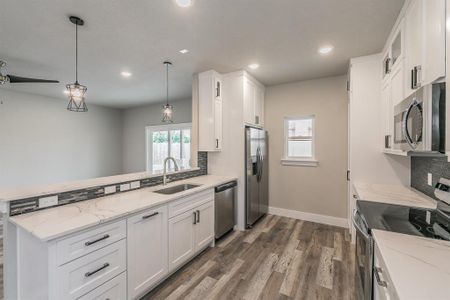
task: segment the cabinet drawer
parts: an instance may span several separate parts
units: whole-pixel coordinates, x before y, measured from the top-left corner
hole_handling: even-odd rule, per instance
[[[396,292],[392,281],[389,275],[387,267],[382,258],[379,249],[375,244],[374,249],[374,274],[373,278],[374,296],[374,300],[383,299],[395,300],[399,299]],[[378,282],[377,277],[377,271],[380,282]]]
[[[173,217],[192,209],[198,206],[214,199],[214,189],[211,188],[205,191],[200,192],[190,196],[184,197],[169,204],[169,218]]]
[[[121,300],[126,299],[126,272],[124,272],[110,280],[87,294],[78,299],[81,300],[103,300],[107,299],[112,300]]]
[[[123,239],[119,241],[66,264],[57,268],[56,275],[57,280],[56,284],[58,291],[58,295],[57,299],[76,299],[101,285],[126,270],[126,241]]]
[[[92,252],[126,237],[126,219],[121,221],[106,225],[87,231],[81,233],[57,242],[56,249],[58,266],[68,262]]]

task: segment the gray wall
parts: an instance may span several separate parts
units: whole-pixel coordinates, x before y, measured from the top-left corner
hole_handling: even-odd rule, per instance
[[[146,106],[125,109],[123,113],[123,172],[126,173],[140,172],[145,171],[146,156],[145,151],[145,127],[152,125],[161,125],[166,124],[161,122],[162,108],[164,104],[159,103]],[[170,103],[174,106],[174,123],[188,123],[192,121],[192,103],[190,99]]]
[[[122,114],[120,110],[93,105],[89,105],[89,113],[76,113],[67,111],[64,95],[59,99],[55,99],[34,95],[9,91],[1,89],[0,94],[0,126],[0,187],[8,187],[38,185],[113,175],[122,173]]]
[[[346,177],[348,149],[347,110],[346,76],[341,76],[273,86],[266,89],[265,108],[265,125],[269,135],[269,206],[274,207],[341,218],[347,218],[347,184]],[[315,147],[316,153],[316,158],[319,162],[318,167],[292,166],[283,166],[280,162],[283,155],[283,121],[285,116],[304,116],[307,115],[315,115],[316,137]]]
[[[434,187],[438,181],[442,177],[450,180],[450,164],[447,160],[447,157],[434,158],[432,157],[411,157],[411,186],[424,193],[431,197],[434,197]],[[428,178],[428,173],[431,173],[433,178],[432,185],[430,187],[427,183]]]

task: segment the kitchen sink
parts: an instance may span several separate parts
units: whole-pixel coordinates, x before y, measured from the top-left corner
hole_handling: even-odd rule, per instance
[[[154,191],[155,193],[164,194],[168,195],[177,193],[181,192],[194,188],[198,187],[201,185],[189,184],[181,184],[179,185],[178,185],[162,189]]]

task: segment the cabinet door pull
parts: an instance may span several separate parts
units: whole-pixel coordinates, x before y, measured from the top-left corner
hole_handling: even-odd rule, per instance
[[[200,223],[200,212],[201,211],[197,210],[197,223]]]
[[[197,223],[197,211],[195,211],[193,212],[194,216],[194,220],[193,224],[196,225]]]
[[[415,89],[414,79],[415,75],[415,71],[413,68],[411,71],[411,89]]]
[[[219,148],[219,139],[216,139],[216,148]]]
[[[382,273],[382,269],[379,267],[375,267],[375,273],[374,271],[376,279],[378,285],[382,287],[387,287],[387,283],[386,282],[381,280],[379,273]]]
[[[105,234],[105,235],[95,240],[91,241],[89,241],[85,242],[85,246],[89,246],[96,243],[106,239],[110,237],[110,235],[109,234]]]
[[[142,216],[142,219],[147,219],[155,216],[159,214],[159,212],[154,212],[154,213],[147,215]]]
[[[85,277],[89,277],[106,268],[110,266],[110,264],[109,263],[105,263],[103,266],[93,271],[85,273]]]

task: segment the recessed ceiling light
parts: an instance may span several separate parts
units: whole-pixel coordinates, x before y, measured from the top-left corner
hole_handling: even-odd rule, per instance
[[[189,52],[189,50],[187,49],[183,49],[179,51],[180,53],[185,54]]]
[[[251,64],[247,66],[251,69],[254,70],[259,68],[259,64],[255,63]]]
[[[175,0],[176,4],[181,7],[188,7],[192,5],[193,0]]]
[[[323,55],[325,55],[331,53],[333,51],[334,47],[330,45],[326,46],[324,46],[320,48],[319,48],[318,52]]]
[[[123,77],[129,77],[133,74],[127,71],[122,71],[121,74]]]

